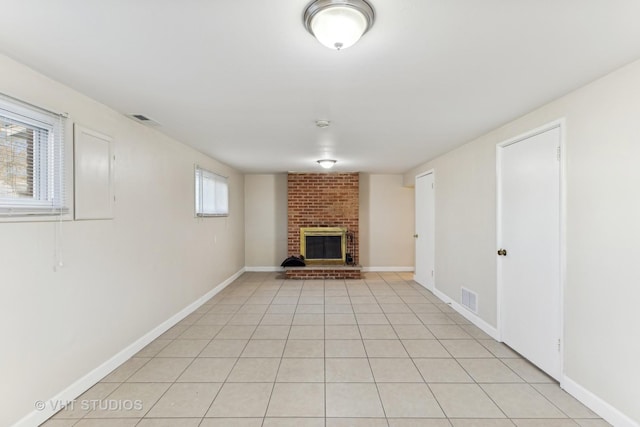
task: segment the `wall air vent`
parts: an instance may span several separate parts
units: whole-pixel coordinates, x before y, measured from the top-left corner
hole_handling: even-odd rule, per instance
[[[461,303],[464,307],[477,314],[478,310],[478,305],[477,300],[478,302],[477,294],[463,287],[461,289]]]
[[[160,124],[147,116],[140,114],[128,114],[127,116],[132,119],[147,126],[155,127],[160,126]]]

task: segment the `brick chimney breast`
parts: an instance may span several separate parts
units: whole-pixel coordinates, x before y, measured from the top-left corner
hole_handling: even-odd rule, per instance
[[[347,250],[357,265],[359,259],[359,173],[288,173],[288,256],[300,256],[300,227],[343,227],[353,236],[353,240],[347,240]]]

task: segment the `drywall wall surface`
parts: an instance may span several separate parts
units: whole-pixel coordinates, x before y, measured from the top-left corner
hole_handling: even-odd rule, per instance
[[[287,255],[287,174],[258,174],[245,176],[245,239],[246,263],[247,267],[275,267],[280,265]]]
[[[244,267],[244,176],[225,165],[132,120],[4,56],[0,56],[0,92],[53,111],[70,113],[69,120],[113,138],[115,161],[114,188],[116,197],[113,220],[10,222],[0,222],[0,335],[4,341],[0,353],[0,402],[0,425],[11,425],[34,411],[34,402],[51,398],[208,292]],[[229,177],[230,216],[221,218],[195,218],[194,213],[194,164]],[[67,133],[67,148],[72,147],[72,133]]]
[[[566,183],[566,281],[564,287],[564,372],[575,388],[626,420],[640,423],[640,409],[637,404],[637,382],[640,378],[640,366],[635,362],[640,356],[640,340],[636,339],[640,315],[635,303],[640,299],[640,271],[637,266],[640,255],[640,196],[640,169],[637,165],[640,156],[640,62],[634,62],[463,146],[407,172],[403,180],[408,185],[420,171],[435,169],[436,178],[436,286],[454,300],[459,301],[458,286],[475,277],[476,286],[469,286],[478,293],[480,301],[494,301],[496,297],[495,223],[495,145],[560,118],[565,118],[565,147],[564,158]],[[496,308],[481,307],[480,317],[495,325]]]
[[[413,236],[414,232],[414,194],[413,189],[403,186],[403,175],[383,174],[361,174],[360,203],[361,233],[361,264],[366,267],[387,269],[395,267],[400,267],[405,270],[414,268],[414,256],[415,248]]]

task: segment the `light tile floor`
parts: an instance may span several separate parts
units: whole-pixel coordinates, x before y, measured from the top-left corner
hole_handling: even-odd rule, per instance
[[[366,273],[363,281],[328,280],[286,281],[276,273],[246,273],[220,293],[134,356],[77,399],[75,406],[57,413],[45,426],[108,427],[140,426],[261,427],[408,427],[571,426],[597,427],[609,425],[565,392],[551,379],[506,346],[490,338],[425,289],[412,281],[410,273]]]

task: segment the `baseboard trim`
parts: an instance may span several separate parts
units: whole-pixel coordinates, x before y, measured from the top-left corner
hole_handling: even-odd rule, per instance
[[[252,266],[250,267],[245,267],[245,271],[248,272],[284,272],[283,267],[277,266]]]
[[[33,411],[13,425],[13,427],[31,427],[35,425],[39,425],[48,419],[61,409],[63,402],[71,402],[115,369],[169,329],[193,312],[214,296],[220,292],[245,272],[245,267],[237,272],[212,289],[204,295],[147,333],[106,361],[56,395],[44,402],[44,409],[40,411]]]
[[[497,341],[501,341],[499,333],[497,329],[473,313],[469,311],[460,304],[452,299],[447,295],[435,288],[433,292],[435,296],[436,296],[444,302],[449,305],[457,312],[483,331]]]
[[[371,266],[367,267],[363,267],[362,270],[364,272],[412,272],[414,271],[414,267],[410,266],[410,267],[405,266],[403,267],[384,267]]]
[[[562,377],[561,386],[565,391],[574,397],[606,421],[616,427],[640,427],[640,425],[629,417],[582,386],[565,375]],[[466,309],[461,305],[439,290],[435,289],[434,294],[445,303],[450,305],[457,312],[497,341],[501,341],[499,334],[497,329]]]
[[[640,427],[638,423],[593,393],[565,375],[562,379],[561,386],[566,392],[570,394],[613,426],[620,427]]]

